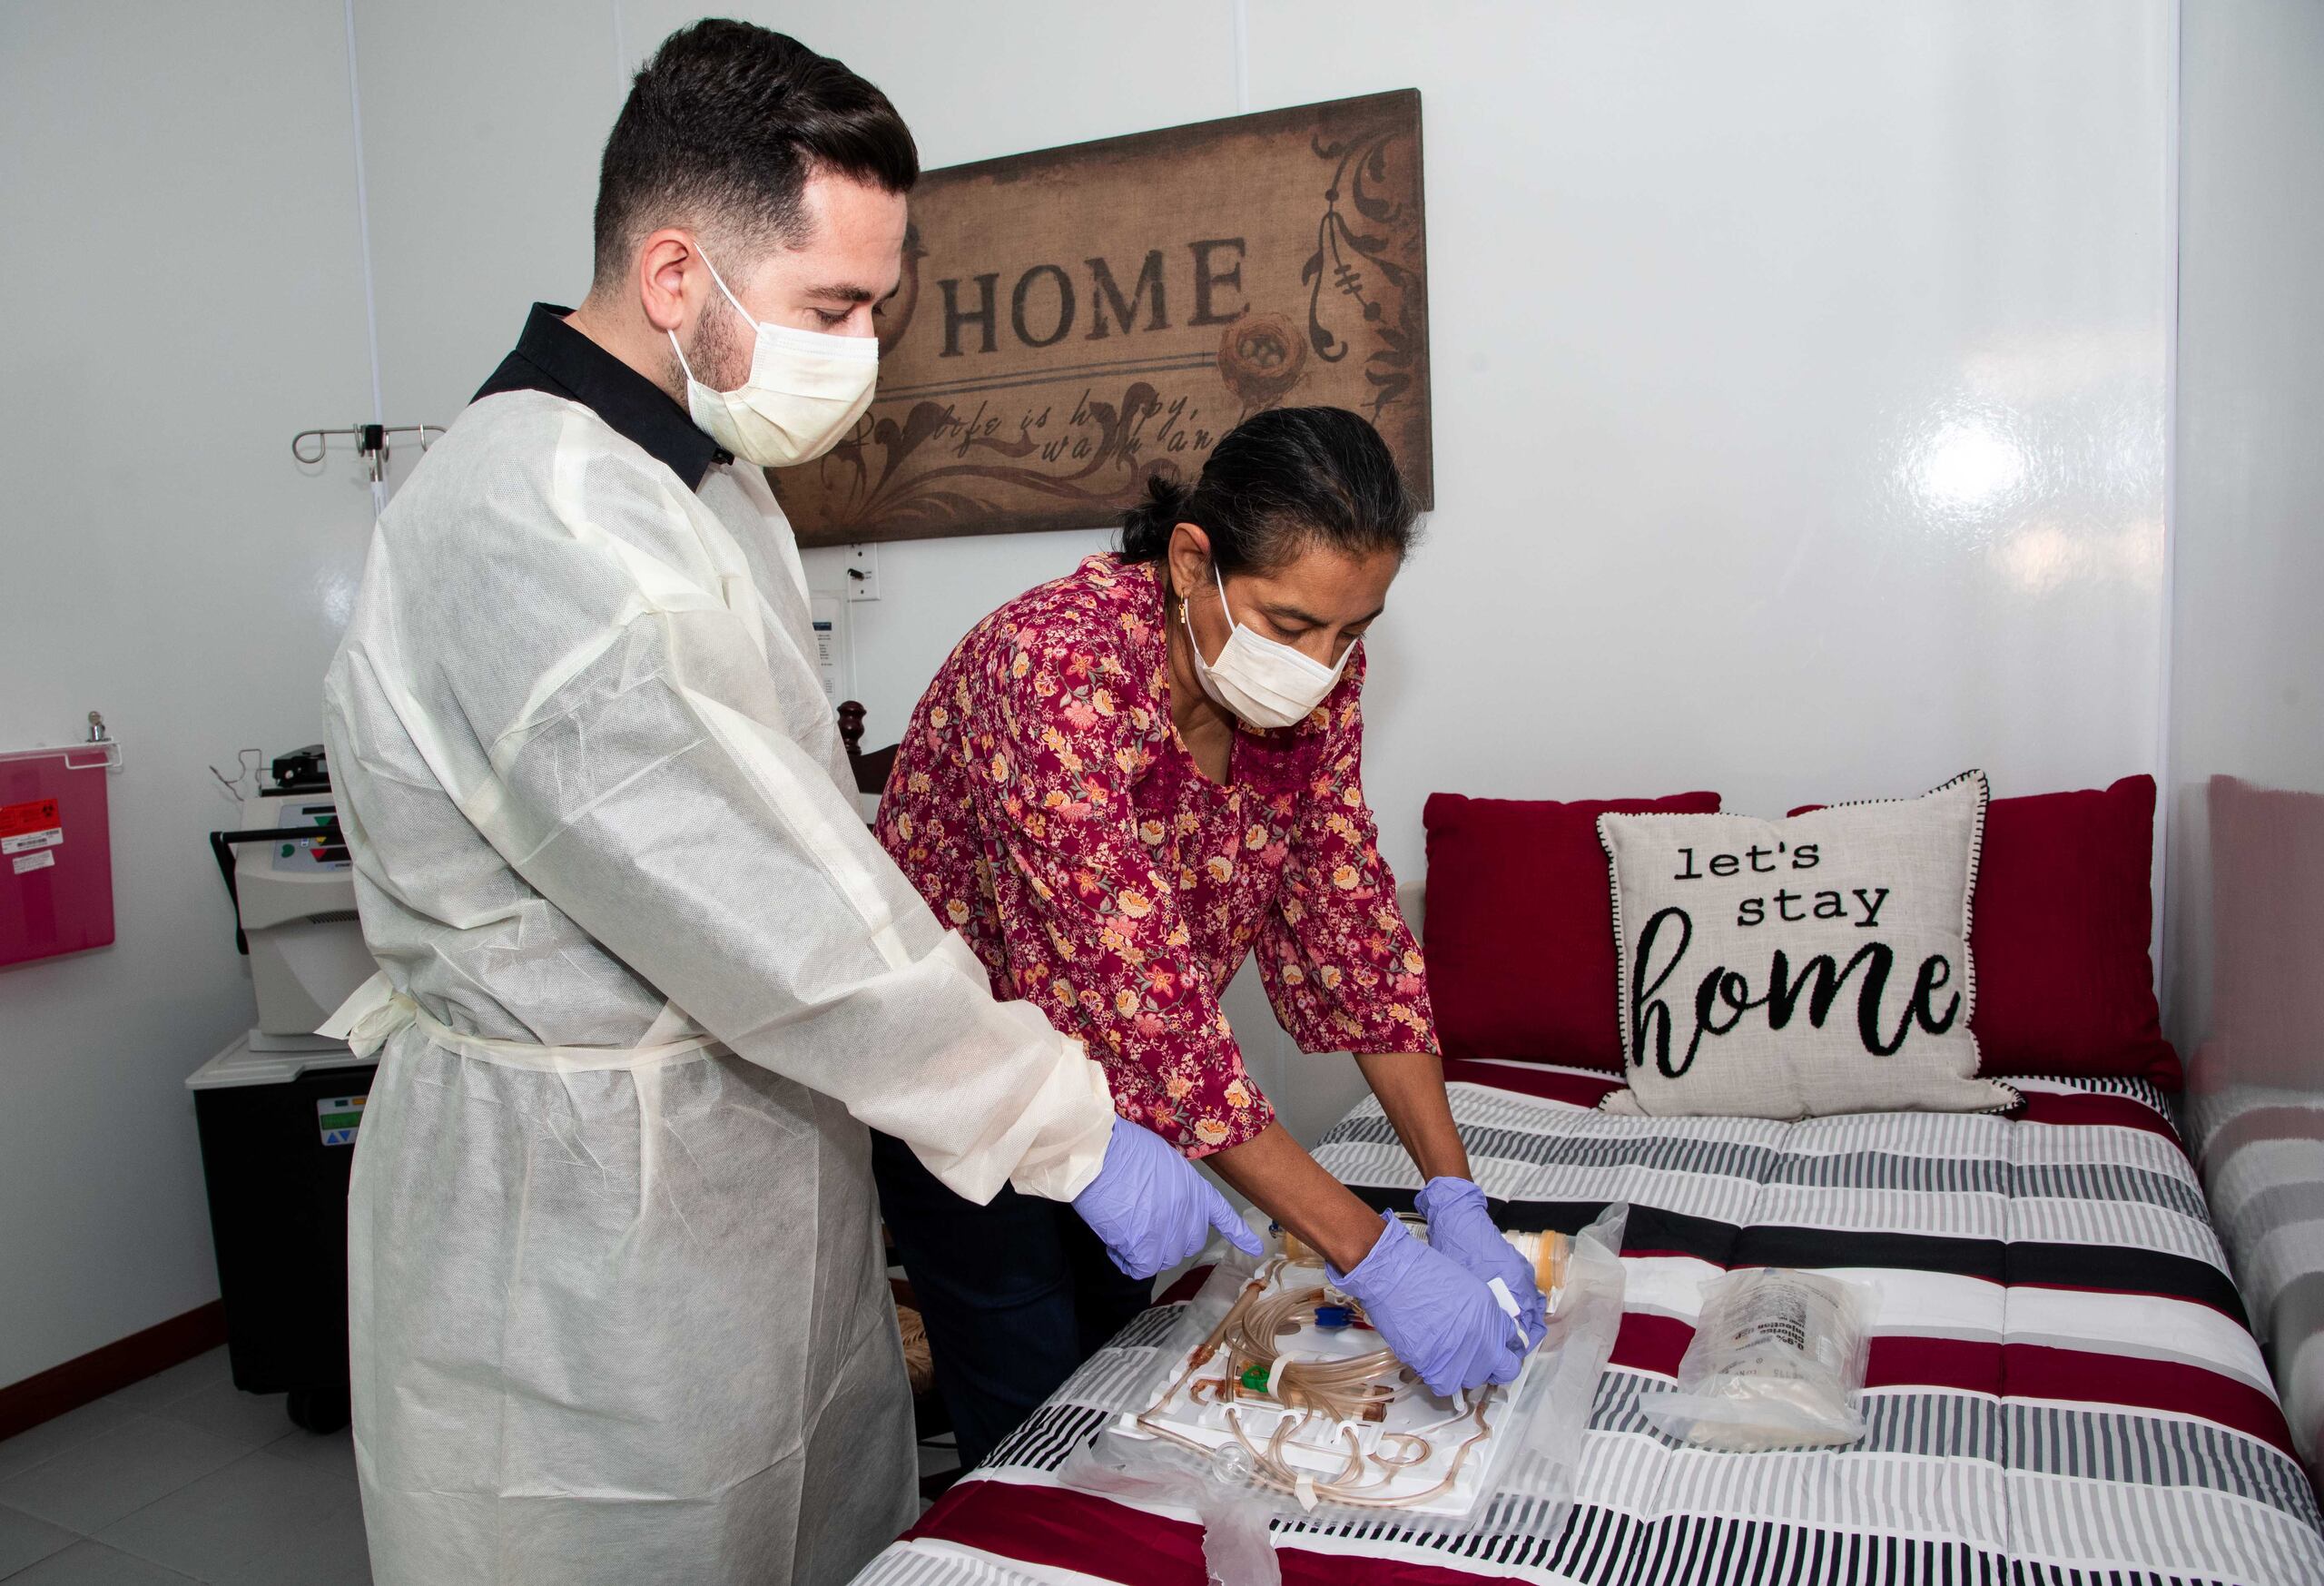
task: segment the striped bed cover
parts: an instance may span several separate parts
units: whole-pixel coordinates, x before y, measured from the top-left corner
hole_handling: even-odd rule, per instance
[[[2142,1080],[2018,1080],[2027,1105],[2013,1117],[1884,1113],[1801,1121],[1613,1118],[1593,1109],[1613,1079],[1577,1069],[1452,1061],[1447,1079],[1475,1173],[1508,1226],[1577,1229],[1608,1202],[1629,1201],[1625,1323],[1595,1405],[1573,1510],[1560,1537],[1403,1538],[1392,1522],[1337,1532],[1276,1526],[1285,1581],[1356,1586],[1449,1586],[1482,1580],[1633,1586],[1674,1582],[1908,1582],[1970,1586],[2314,1586],[2324,1581],[2324,1528],[2162,1095]],[[1064,1488],[1054,1473],[1147,1366],[1176,1309],[1163,1305],[1132,1325],[859,1579],[874,1586],[1023,1586],[1024,1581],[1201,1582],[1201,1532],[1188,1513],[1135,1508]],[[1659,1436],[1636,1411],[1640,1393],[1667,1384],[1690,1335],[1699,1285],[1724,1268],[1755,1264],[1817,1267],[1877,1282],[1881,1298],[1865,1398],[1870,1435],[1851,1450],[1734,1454],[1692,1450]],[[1418,1181],[1377,1104],[1367,1098],[1326,1135],[1315,1156],[1376,1206],[1408,1207]]]
[[[2188,1129],[2203,1168],[2212,1210],[2248,1303],[2255,1332],[2270,1353],[2296,1446],[2312,1474],[2324,1469],[2324,1101],[2312,1089],[2228,1083],[2193,1094],[2187,1108]],[[2193,1074],[2201,1077],[2211,1066],[2199,1059]]]

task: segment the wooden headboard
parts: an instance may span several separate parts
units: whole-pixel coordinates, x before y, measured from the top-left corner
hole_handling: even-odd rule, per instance
[[[865,754],[861,747],[865,730],[866,706],[850,699],[840,704],[836,710],[839,729],[860,793],[881,793],[891,771],[899,746],[893,744]]]

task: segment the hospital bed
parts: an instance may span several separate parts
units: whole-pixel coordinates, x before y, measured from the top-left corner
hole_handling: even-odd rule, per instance
[[[2162,1093],[2143,1079],[2018,1080],[2027,1103],[2017,1116],[1873,1114],[1805,1120],[1614,1118],[1594,1109],[1613,1077],[1555,1064],[1448,1062],[1452,1104],[1477,1172],[1505,1226],[1577,1230],[1610,1201],[1630,1202],[1625,1321],[1588,1431],[1576,1503],[1560,1538],[1413,1538],[1388,1521],[1352,1532],[1276,1527],[1285,1581],[1443,1586],[1477,1580],[1590,1583],[1872,1581],[2034,1583],[2211,1581],[2289,1586],[2324,1581],[2324,1529]],[[1058,1469],[1149,1358],[1175,1308],[1165,1305],[1131,1325],[861,1577],[877,1586],[1014,1586],[1022,1581],[1200,1582],[1201,1530],[1188,1514],[1132,1507],[1062,1487]],[[1882,1297],[1865,1400],[1870,1435],[1846,1450],[1735,1454],[1690,1449],[1658,1434],[1638,1413],[1640,1393],[1668,1383],[1690,1335],[1699,1284],[1724,1268],[1755,1264],[1827,1268],[1876,1281]],[[1378,1106],[1367,1098],[1317,1143],[1317,1159],[1376,1206],[1408,1207],[1417,1178]]]
[[[1611,1203],[1627,1203],[1624,1319],[1586,1432],[1574,1504],[1559,1535],[1419,1535],[1387,1519],[1357,1528],[1275,1522],[1274,1539],[1285,1582],[1333,1586],[1450,1586],[1503,1579],[1554,1586],[1770,1586],[1805,1582],[1907,1582],[1969,1586],[2315,1586],[2324,1583],[2324,1525],[2166,1094],[2147,1079],[2006,1076],[2024,1100],[2012,1114],[1873,1113],[1805,1119],[1614,1117],[1597,1109],[1619,1077],[1556,1062],[1447,1059],[1448,1092],[1478,1179],[1505,1229],[1578,1231]],[[1202,1528],[1191,1512],[1129,1504],[1067,1487],[1059,1470],[1147,1376],[1183,1298],[1133,1321],[859,1577],[859,1586],[1023,1586],[1027,1582],[1197,1583],[1205,1580]],[[1650,1427],[1639,1396],[1672,1382],[1708,1278],[1755,1265],[1820,1269],[1878,1285],[1879,1301],[1863,1401],[1868,1435],[1846,1449],[1736,1453],[1686,1447]],[[1409,1209],[1421,1180],[1377,1103],[1367,1097],[1314,1144],[1316,1160],[1376,1207]],[[1423,924],[1416,890],[1403,897],[1407,918]]]
[[[1474,1169],[1504,1227],[1577,1231],[1610,1202],[1628,1202],[1625,1318],[1587,1431],[1574,1507],[1559,1536],[1421,1537],[1387,1520],[1356,1529],[1275,1524],[1284,1581],[1344,1586],[1452,1586],[1481,1580],[1616,1586],[1801,1581],[2287,1586],[2324,1583],[2324,1527],[2164,1094],[2146,1079],[2013,1078],[2025,1101],[2014,1115],[1871,1114],[1803,1120],[1619,1118],[1596,1110],[1616,1077],[1557,1064],[1448,1059],[1447,1084]],[[1021,1586],[1024,1581],[1201,1582],[1202,1530],[1189,1512],[1132,1506],[1065,1487],[1059,1470],[1146,1371],[1177,1308],[1166,1303],[1128,1326],[860,1577],[866,1586]],[[1877,1283],[1881,1299],[1864,1402],[1870,1434],[1848,1449],[1738,1454],[1692,1449],[1659,1434],[1639,1412],[1640,1393],[1669,1384],[1691,1333],[1700,1284],[1727,1268],[1760,1265],[1820,1268]],[[1366,1098],[1315,1143],[1317,1160],[1376,1207],[1408,1208],[1420,1181],[1377,1104]]]

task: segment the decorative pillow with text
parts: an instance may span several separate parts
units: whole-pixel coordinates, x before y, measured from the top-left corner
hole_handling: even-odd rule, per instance
[[[1980,1054],[1970,1027],[1975,977],[1967,939],[1989,788],[1982,772],[1973,770],[1917,799],[1838,805],[1780,821],[1727,814],[1603,814],[1597,829],[1611,862],[1621,1035],[1629,1089],[1606,1098],[1608,1111],[1629,1114],[1746,1116],[1781,1118],[1881,1110],[2000,1111],[2019,1101],[2009,1087],[1976,1077]]]

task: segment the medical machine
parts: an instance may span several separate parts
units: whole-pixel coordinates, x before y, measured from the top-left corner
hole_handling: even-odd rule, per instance
[[[292,1423],[312,1433],[334,1431],[348,1421],[347,1202],[351,1159],[378,1065],[333,1041],[323,1051],[258,1051],[245,1034],[189,1077],[202,1154],[232,1381],[246,1393],[288,1394],[285,1408]]]
[[[275,757],[269,784],[242,801],[240,829],[211,832],[210,842],[234,909],[236,945],[250,960],[258,1024],[188,1078],[199,1130],[233,1382],[247,1393],[284,1393],[290,1421],[313,1433],[346,1425],[350,1397],[347,1348],[346,1231],[349,1169],[377,1063],[355,1058],[348,1045],[314,1031],[375,970],[358,921],[350,862],[339,823],[322,745]]]
[[[339,825],[323,747],[315,745],[274,759],[272,785],[243,803],[241,830],[211,832],[210,841],[235,911],[236,948],[249,958],[259,1014],[247,1043],[253,1052],[308,1052],[340,1049],[343,1044],[313,1032],[375,970],[358,921],[350,861]]]

